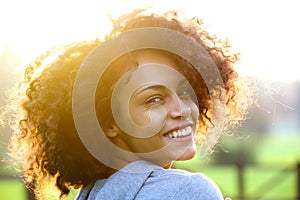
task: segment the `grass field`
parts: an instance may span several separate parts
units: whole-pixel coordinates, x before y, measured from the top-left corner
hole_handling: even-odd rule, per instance
[[[26,191],[24,186],[22,182],[18,180],[1,180],[0,183],[0,199],[3,200],[26,200]]]
[[[246,165],[244,169],[244,196],[250,199],[259,199],[254,197],[259,197],[262,199],[295,199],[297,192],[297,181],[296,163],[300,161],[300,137],[295,135],[290,137],[277,136],[260,141],[259,145],[254,145],[255,151],[254,160],[255,164]],[[210,159],[195,159],[185,162],[176,162],[174,166],[179,168],[183,168],[190,171],[201,172],[205,174],[215,181],[220,187],[224,195],[224,196],[233,198],[233,200],[237,200],[239,195],[238,193],[239,189],[237,168],[233,165],[214,165],[214,153]],[[0,200],[26,200],[26,191],[22,183],[18,180],[13,180],[0,180]],[[68,199],[73,199],[77,195],[75,190]],[[247,140],[242,143],[242,145],[247,142]],[[236,143],[238,141],[232,141]]]

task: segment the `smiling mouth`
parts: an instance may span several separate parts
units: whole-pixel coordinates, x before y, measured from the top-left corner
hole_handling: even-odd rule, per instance
[[[188,127],[174,131],[170,133],[165,134],[164,136],[170,138],[178,138],[185,137],[191,134],[192,134],[193,131],[191,126],[188,126]]]

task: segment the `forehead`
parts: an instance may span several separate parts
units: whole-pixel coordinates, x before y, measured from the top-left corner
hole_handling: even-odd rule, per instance
[[[142,88],[146,88],[156,86],[163,86],[171,91],[176,91],[180,84],[188,82],[180,71],[177,70],[179,64],[167,54],[158,51],[148,50],[143,50],[135,53],[131,55],[136,62],[137,66],[129,70],[123,74],[114,86],[112,97],[116,97],[116,96],[124,98],[126,96],[129,98],[134,92]]]
[[[123,85],[124,84],[128,84],[132,86],[130,87],[135,87],[146,84],[151,84],[151,85],[155,84],[167,86],[171,87],[175,83],[177,83],[183,79],[185,79],[184,75],[178,70],[183,67],[178,61],[174,55],[163,51],[151,49],[147,49],[143,50],[140,50],[126,56],[135,61],[135,67],[131,68],[125,73],[120,78],[118,82]],[[124,62],[123,65],[127,65]]]
[[[194,79],[192,74],[198,74],[194,73],[194,69],[189,63],[184,61],[182,58],[171,53],[166,51],[155,49],[141,49],[126,54],[121,56],[111,63],[107,69],[104,72],[98,83],[97,95],[104,95],[110,94],[118,81],[126,74],[130,71],[135,71],[141,66],[147,64],[153,63],[163,65],[176,70],[180,74],[181,74],[185,77],[190,81],[191,78]],[[154,75],[150,76],[149,74],[149,78],[157,76],[158,72],[152,71]]]
[[[126,88],[131,88],[134,90],[141,86],[152,85],[162,85],[167,87],[168,88],[172,88],[177,86],[177,85],[185,80],[185,77],[179,72],[175,69],[165,64],[150,62],[152,63],[146,63],[139,65],[139,67],[131,70],[122,76],[120,80],[118,82],[119,85],[126,86]]]
[[[139,66],[150,63],[155,63],[159,64],[166,65],[173,68],[178,68],[178,64],[175,59],[175,56],[169,53],[158,50],[150,49],[146,49],[144,50],[140,50],[135,52],[136,56],[136,60]]]

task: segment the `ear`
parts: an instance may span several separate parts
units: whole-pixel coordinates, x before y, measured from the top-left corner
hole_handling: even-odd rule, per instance
[[[116,137],[119,133],[120,132],[119,128],[115,125],[114,125],[110,128],[109,128],[106,134],[107,137],[111,138]]]

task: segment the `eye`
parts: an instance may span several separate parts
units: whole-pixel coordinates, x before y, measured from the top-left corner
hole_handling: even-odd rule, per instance
[[[177,92],[177,95],[181,98],[186,98],[191,96],[192,92],[190,88],[184,88],[180,90]]]
[[[149,97],[151,98],[147,99],[146,104],[155,104],[159,103],[163,101],[163,98],[159,96],[155,96],[153,97]]]
[[[181,91],[177,94],[180,96],[184,96],[189,95],[189,91],[185,90]]]

